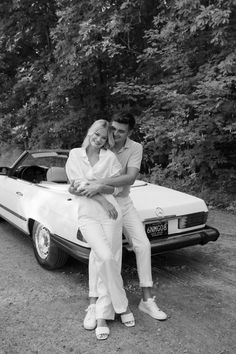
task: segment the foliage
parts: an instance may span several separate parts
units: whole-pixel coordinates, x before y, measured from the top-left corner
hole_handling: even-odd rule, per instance
[[[145,144],[148,148],[148,155],[147,159],[150,163],[149,169],[155,182],[169,183],[171,187],[190,190],[197,189],[198,193],[203,189],[210,188],[217,194],[221,191],[226,191],[235,195],[236,189],[235,159],[236,155],[235,114],[235,85],[236,63],[235,40],[235,1],[224,1],[208,2],[200,1],[177,1],[168,5],[163,2],[158,15],[154,17],[152,29],[146,31],[147,46],[138,59],[141,65],[146,66],[145,76],[140,75],[139,80],[141,89],[146,85],[151,82],[146,90],[149,103],[142,112],[143,129],[146,133],[146,140]],[[159,174],[159,167],[155,164],[160,164],[163,169],[161,178]],[[129,100],[130,84],[126,91]],[[163,156],[167,156],[167,162],[163,162]],[[140,92],[140,88],[136,88],[136,95]]]
[[[137,117],[138,127],[135,136],[141,138],[145,150],[142,171],[152,181],[200,195],[204,194],[212,205],[212,195],[219,206],[217,199],[235,199],[236,189],[236,129],[235,110],[236,88],[236,0],[230,0],[105,0],[34,0],[2,0],[0,6],[0,134],[2,143],[16,144],[22,148],[64,147],[69,148],[80,144],[87,128],[95,119],[104,118],[108,119],[113,111],[130,109]]]

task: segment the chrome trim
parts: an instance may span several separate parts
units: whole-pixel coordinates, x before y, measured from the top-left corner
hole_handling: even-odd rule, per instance
[[[0,217],[13,226],[25,234],[25,235],[30,236],[30,233],[26,231],[22,228],[16,224],[12,221],[10,220],[6,217],[1,214],[0,213]]]
[[[90,248],[88,245],[80,245],[71,241],[68,240],[56,234],[51,234],[52,241],[56,243],[58,247],[59,247],[65,251],[68,254],[81,261],[85,261],[87,262],[89,258]]]
[[[1,204],[0,203],[0,207],[5,210],[12,214],[20,219],[24,221],[27,221],[27,219],[20,215],[10,209],[6,207]]]
[[[148,185],[148,183],[147,182],[143,182],[143,184],[137,185],[131,185],[132,190],[134,188],[142,187]]]
[[[177,219],[177,215],[165,215],[167,216],[159,217],[149,218],[144,220],[143,223],[145,224],[151,222],[160,222],[173,219]]]

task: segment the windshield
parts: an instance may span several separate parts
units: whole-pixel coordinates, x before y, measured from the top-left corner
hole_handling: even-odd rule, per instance
[[[47,182],[60,183],[68,183],[67,176],[65,170],[65,164],[67,160],[68,156],[68,151],[52,151],[50,152],[28,152],[14,167],[11,172],[10,177],[16,178],[35,183]]]

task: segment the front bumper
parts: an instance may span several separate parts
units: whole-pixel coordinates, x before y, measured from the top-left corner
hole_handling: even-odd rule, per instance
[[[199,244],[203,245],[211,241],[215,241],[219,238],[219,233],[217,229],[207,226],[205,228],[192,232],[188,232],[174,235],[170,235],[165,238],[156,238],[150,240],[151,246],[151,251],[152,255],[177,249],[195,245]],[[85,247],[67,240],[55,234],[51,235],[53,241],[59,248],[63,249],[66,253],[83,262],[87,262],[89,258],[90,251],[90,247]],[[127,250],[131,250],[128,244],[124,244],[124,246]]]
[[[68,254],[73,257],[83,262],[87,262],[89,258],[90,250],[90,248],[89,247],[85,247],[81,245],[75,243],[65,239],[55,234],[52,234],[51,237],[53,241],[57,246],[63,250]]]
[[[196,245],[204,245],[211,241],[216,241],[220,235],[218,230],[212,227],[205,226],[205,228],[195,231],[172,235],[168,235],[168,237],[164,238],[156,238],[150,240],[151,245],[151,249],[152,255],[177,249],[191,246]]]

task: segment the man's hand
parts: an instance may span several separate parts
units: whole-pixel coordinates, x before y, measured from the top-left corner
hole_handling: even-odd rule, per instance
[[[94,193],[93,199],[95,200],[104,208],[108,215],[111,219],[117,219],[118,215],[118,213],[116,209],[113,204],[108,201],[105,197],[97,193]],[[79,188],[75,186],[74,182],[72,182],[68,190],[70,193],[79,196],[87,196],[86,194],[86,190],[84,190],[91,186],[91,190],[96,190],[96,183],[92,183],[83,187],[83,189],[79,189],[79,191],[76,189]]]
[[[90,197],[90,198],[99,193],[100,193],[101,189],[101,184],[94,182],[90,182],[80,190],[80,195],[88,197]]]
[[[69,188],[69,192],[72,194],[79,196],[83,196],[90,197],[90,198],[101,192],[102,185],[101,184],[96,182],[97,181],[92,181],[84,183],[75,183],[73,180]],[[109,188],[113,190],[113,187],[111,187]]]
[[[107,185],[115,187],[122,187],[128,185],[132,185],[135,181],[139,173],[139,169],[135,167],[128,167],[126,173],[119,176],[107,178],[99,179],[98,178],[97,183],[99,183],[102,185]]]
[[[68,191],[72,194],[79,196],[83,195],[80,193],[84,190],[83,189],[88,183],[84,181],[82,182],[76,182],[73,180],[70,185]]]

